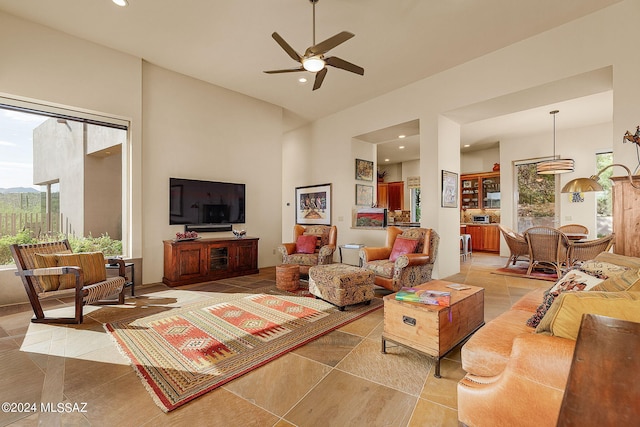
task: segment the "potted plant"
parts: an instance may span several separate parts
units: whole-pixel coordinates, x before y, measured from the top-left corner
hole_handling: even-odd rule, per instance
[[[387,174],[387,171],[383,170],[378,170],[377,173],[377,181],[380,182],[384,182],[384,179]]]

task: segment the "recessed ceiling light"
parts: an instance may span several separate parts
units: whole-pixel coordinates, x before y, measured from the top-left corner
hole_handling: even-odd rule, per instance
[[[302,84],[307,83],[308,79],[307,81],[307,78],[303,77],[300,77],[298,80],[298,82]]]
[[[128,5],[128,1],[126,0],[111,0],[117,5],[123,7]]]
[[[406,137],[406,135],[399,135],[398,138],[402,139]]]
[[[466,148],[470,147],[470,144],[466,144],[462,147]]]
[[[383,161],[388,162],[391,160],[387,158]]]
[[[405,146],[399,146],[398,148],[402,150],[403,148],[404,150]]]

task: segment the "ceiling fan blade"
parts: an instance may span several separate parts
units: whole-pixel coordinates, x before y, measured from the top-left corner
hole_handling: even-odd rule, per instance
[[[348,71],[361,75],[364,75],[364,70],[363,68],[342,59],[337,57],[329,57],[325,59],[325,63],[328,65]]]
[[[319,55],[323,54],[333,48],[355,36],[354,34],[346,31],[343,31],[315,45],[308,48],[305,53],[305,57]]]
[[[271,34],[273,38],[293,60],[300,62],[301,60],[301,56],[276,32],[275,32]]]
[[[285,73],[294,72],[307,71],[302,67],[298,67],[300,68],[284,69],[272,70],[264,71],[262,72],[269,74]]]
[[[319,89],[325,77],[327,72],[327,68],[325,67],[316,73],[316,77],[314,83],[313,90]]]

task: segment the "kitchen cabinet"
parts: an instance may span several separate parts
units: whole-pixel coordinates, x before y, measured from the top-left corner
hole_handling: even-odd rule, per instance
[[[500,172],[494,172],[474,174],[466,174],[461,176],[461,207],[464,209],[499,209],[501,200],[500,185]]]
[[[499,227],[494,224],[467,224],[465,228],[467,234],[471,235],[472,251],[491,252],[500,252],[500,234]]]
[[[377,205],[381,208],[386,208],[391,211],[402,210],[404,209],[404,181],[397,181],[399,182],[378,183],[377,190]]]

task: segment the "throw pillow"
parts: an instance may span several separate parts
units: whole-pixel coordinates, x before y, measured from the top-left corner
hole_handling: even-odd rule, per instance
[[[46,268],[57,267],[57,260],[55,254],[39,254],[35,253],[34,256],[34,262],[35,268]],[[40,285],[45,292],[58,290],[60,283],[58,275],[52,275],[50,276],[37,276],[37,280],[39,281]]]
[[[629,269],[618,275],[614,275],[608,278],[591,290],[598,291],[606,291],[610,292],[625,291],[640,291],[640,270],[633,269]]]
[[[543,301],[539,306],[534,314],[527,320],[526,325],[532,327],[537,327],[555,300],[562,292],[573,291],[583,291],[591,289],[603,281],[602,279],[592,276],[587,273],[577,269],[569,271],[559,280],[544,294]]]
[[[307,254],[312,254],[315,252],[317,241],[317,236],[311,235],[300,235],[296,242],[296,253]]]
[[[390,261],[395,262],[399,256],[415,252],[418,243],[418,239],[412,239],[400,236],[398,236],[395,240],[389,259]]]
[[[604,280],[610,277],[620,275],[629,269],[629,267],[622,266],[606,262],[592,260],[590,261],[586,261],[578,268],[581,270],[593,276],[601,278]]]
[[[592,292],[565,293],[559,296],[553,304],[545,317],[536,330],[536,333],[558,336],[565,338],[576,340],[583,314],[588,313],[601,315],[640,323],[640,294],[633,292]]]
[[[57,266],[61,267],[66,266],[76,266],[82,269],[84,278],[83,285],[88,285],[100,282],[106,280],[106,272],[104,255],[100,252],[85,252],[87,253],[65,254],[57,254]],[[60,285],[59,289],[69,289],[75,287],[76,279],[75,274],[66,274],[60,276]]]

